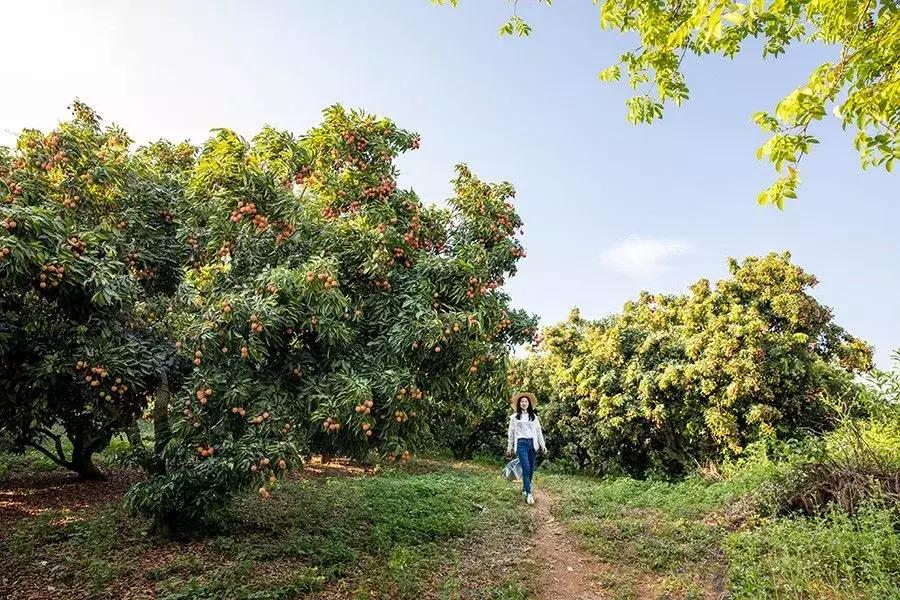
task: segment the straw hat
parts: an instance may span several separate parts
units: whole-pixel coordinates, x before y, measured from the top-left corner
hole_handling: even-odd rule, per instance
[[[523,397],[529,398],[528,399],[532,409],[536,408],[538,402],[537,398],[533,393],[527,392],[517,392],[510,397],[510,403],[514,409],[518,409],[518,401]]]

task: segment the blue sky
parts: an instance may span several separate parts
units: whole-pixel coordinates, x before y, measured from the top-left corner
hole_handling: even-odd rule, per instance
[[[862,172],[848,134],[831,121],[816,129],[822,143],[802,164],[802,195],[782,212],[756,206],[755,195],[773,178],[769,165],[755,161],[754,150],[765,138],[749,119],[754,111],[769,108],[830,54],[825,48],[799,48],[787,57],[763,62],[753,50],[732,61],[715,58],[690,61],[686,69],[693,99],[651,127],[632,127],[623,120],[627,87],[598,83],[596,74],[634,41],[599,29],[597,9],[587,0],[558,1],[551,9],[526,3],[523,12],[536,31],[528,40],[499,39],[495,32],[510,10],[502,0],[464,0],[458,9],[432,7],[427,0],[156,1],[152,2],[33,1],[0,4],[7,58],[0,63],[0,141],[7,144],[21,127],[52,127],[75,96],[81,98],[141,141],[159,137],[203,141],[211,128],[225,126],[250,136],[265,123],[301,133],[319,121],[321,109],[336,102],[382,114],[423,135],[422,149],[401,159],[401,186],[414,188],[426,202],[448,198],[453,164],[466,161],[482,178],[511,181],[517,188],[517,206],[526,223],[527,257],[508,288],[516,304],[540,315],[545,325],[563,318],[577,304],[589,318],[614,312],[642,289],[678,292],[700,277],[719,278],[726,274],[726,258],[790,249],[796,262],[820,277],[816,297],[834,309],[838,323],[875,345],[880,366],[888,366],[890,352],[900,346],[900,255],[898,178],[880,171]]]

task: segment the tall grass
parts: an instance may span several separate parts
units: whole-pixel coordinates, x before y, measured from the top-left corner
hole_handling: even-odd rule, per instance
[[[729,564],[730,592],[735,600],[803,600],[815,598],[851,600],[900,600],[900,519],[896,512],[874,502],[861,506],[853,517],[836,506],[822,517],[776,518],[752,529],[736,532],[726,537],[724,545]]]

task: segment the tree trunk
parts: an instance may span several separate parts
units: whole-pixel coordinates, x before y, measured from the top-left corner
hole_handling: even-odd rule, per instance
[[[151,456],[143,442],[137,419],[125,431],[126,436],[132,447],[132,452],[137,462],[146,472],[151,473],[153,469],[153,456]]]
[[[93,463],[93,457],[96,452],[107,447],[112,435],[94,432],[91,422],[82,420],[70,424],[66,428],[66,434],[72,444],[71,460],[69,468],[78,474],[81,479],[92,480],[105,480],[107,476]]]
[[[171,437],[171,429],[169,419],[169,410],[168,406],[171,397],[166,373],[163,372],[154,397],[154,407],[153,411],[154,425],[154,451],[155,457],[158,461],[162,462],[163,453]]]
[[[97,467],[93,461],[93,451],[89,450],[83,450],[76,452],[73,451],[73,457],[71,463],[71,469],[77,473],[81,479],[88,480],[107,480],[106,475]]]
[[[136,453],[143,459],[146,454],[146,448],[143,443],[137,420],[133,423],[127,428],[125,432],[127,439]]]

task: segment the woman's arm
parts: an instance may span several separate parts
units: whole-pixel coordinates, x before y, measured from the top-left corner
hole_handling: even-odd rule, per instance
[[[508,438],[507,453],[512,453],[515,443],[515,431],[514,424],[512,416],[509,421],[507,436]]]

